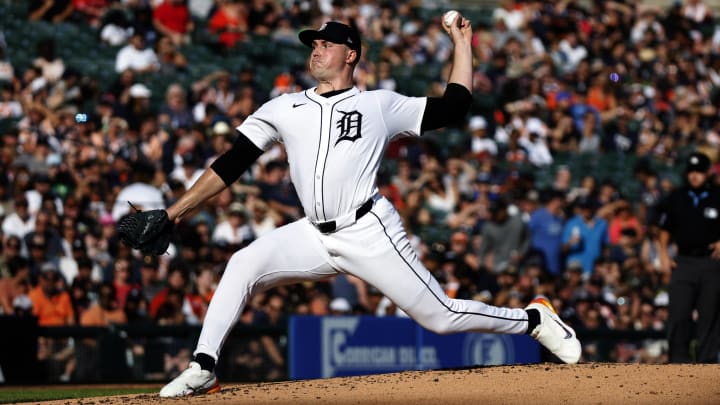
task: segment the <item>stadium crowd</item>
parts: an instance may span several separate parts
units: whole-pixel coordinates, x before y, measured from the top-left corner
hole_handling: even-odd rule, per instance
[[[289,177],[282,144],[271,148],[238,182],[197,211],[191,220],[178,224],[170,251],[159,257],[145,257],[119,243],[114,224],[131,209],[164,208],[193,183],[209,164],[232,145],[234,128],[267,98],[314,85],[302,69],[289,69],[276,77],[269,93],[255,85],[261,65],[239,69],[231,65],[189,84],[172,83],[159,103],[152,103],[151,80],[185,71],[195,62],[182,53],[191,46],[212,46],[213,52],[231,55],[257,35],[294,44],[298,30],[335,18],[357,26],[369,43],[381,45],[378,52],[364,54],[355,79],[360,89],[403,89],[407,77],[394,74],[404,69],[447,64],[451,44],[438,25],[442,9],[426,13],[418,1],[319,0],[113,1],[30,0],[27,20],[89,25],[97,31],[98,43],[117,48],[115,81],[89,86],[88,76],[59,58],[52,37],[38,42],[33,65],[21,70],[13,64],[13,51],[0,36],[0,119],[7,123],[0,134],[0,220],[2,224],[0,260],[0,314],[35,315],[42,326],[69,325],[103,326],[113,323],[200,324],[226,261],[236,250],[277,227],[304,216]],[[451,296],[480,300],[500,306],[523,307],[537,294],[545,294],[578,330],[660,331],[666,318],[669,272],[658,260],[657,204],[680,182],[684,156],[699,149],[718,162],[720,61],[720,34],[708,6],[701,0],[676,2],[666,9],[645,7],[632,1],[594,1],[586,8],[573,1],[504,0],[485,20],[474,21],[475,101],[466,123],[419,139],[404,139],[391,145],[377,184],[403,215],[415,250]],[[239,319],[243,325],[280,326],[291,314],[357,314],[403,316],[379,291],[355,278],[343,275],[332,280],[277,288],[256,296]],[[284,378],[283,342],[273,338],[249,343],[232,356],[234,367],[261,380]],[[583,359],[661,363],[667,361],[664,339],[606,345],[585,341]],[[590,159],[608,155],[632,163],[631,176],[614,176],[609,170],[578,174],[562,162]],[[38,358],[61,362],[60,378],[69,379],[83,367],[66,341],[42,343]],[[170,374],[182,369],[190,348],[176,346],[164,359],[163,372]],[[442,67],[424,89],[427,95],[441,94],[447,72]],[[449,146],[442,138],[455,130],[462,140]],[[193,43],[201,29],[216,42]],[[143,345],[136,343],[132,352],[142,355]],[[551,173],[544,185],[536,174]]]

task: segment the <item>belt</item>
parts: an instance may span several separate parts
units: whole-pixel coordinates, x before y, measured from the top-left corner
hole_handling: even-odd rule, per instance
[[[326,234],[331,233],[348,226],[354,223],[370,211],[374,204],[374,199],[373,196],[356,210],[353,217],[351,214],[326,222],[312,222],[313,225],[322,233]]]

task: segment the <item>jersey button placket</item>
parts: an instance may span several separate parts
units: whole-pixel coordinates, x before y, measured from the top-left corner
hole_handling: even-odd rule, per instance
[[[320,144],[320,152],[315,167],[315,185],[314,189],[315,209],[317,215],[317,219],[321,221],[326,221],[322,208],[323,200],[323,175],[325,168],[326,157],[329,152],[330,122],[330,104],[326,102],[323,105],[323,121]]]

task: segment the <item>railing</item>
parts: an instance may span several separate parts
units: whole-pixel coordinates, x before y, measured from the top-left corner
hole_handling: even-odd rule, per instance
[[[106,327],[38,327],[31,318],[0,317],[0,374],[8,384],[45,384],[69,381],[74,383],[113,382],[164,382],[180,372],[191,356],[200,332],[200,326],[120,325]],[[223,349],[216,372],[226,381],[275,381],[288,379],[287,350],[288,332],[286,327],[260,327],[241,325],[233,329]],[[626,362],[665,362],[662,351],[666,344],[664,331],[578,330],[578,336],[583,343],[584,360],[603,362],[621,361]]]

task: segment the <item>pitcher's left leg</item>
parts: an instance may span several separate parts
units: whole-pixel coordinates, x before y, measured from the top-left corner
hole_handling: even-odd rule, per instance
[[[547,299],[543,297],[536,299],[525,309],[504,308],[487,305],[482,302],[449,298],[432,275],[422,264],[409,244],[399,216],[385,199],[378,201],[372,211],[353,226],[343,230],[324,243],[332,245],[330,250],[336,250],[339,254],[333,259],[338,267],[372,284],[421,325],[431,331],[442,334],[461,332],[485,332],[511,334],[529,334],[552,352],[562,361],[568,363],[577,363],[581,355],[581,346],[573,329],[560,319]]]
[[[454,299],[449,298],[432,274],[422,265],[409,243],[397,212],[385,199],[379,199],[372,211],[351,227],[338,232],[332,239],[338,244],[337,250],[342,252],[335,260],[339,267],[376,287],[395,304],[425,328],[440,334],[469,331],[488,332],[511,334],[524,334],[528,328],[528,316],[524,309],[499,308],[477,301]]]

